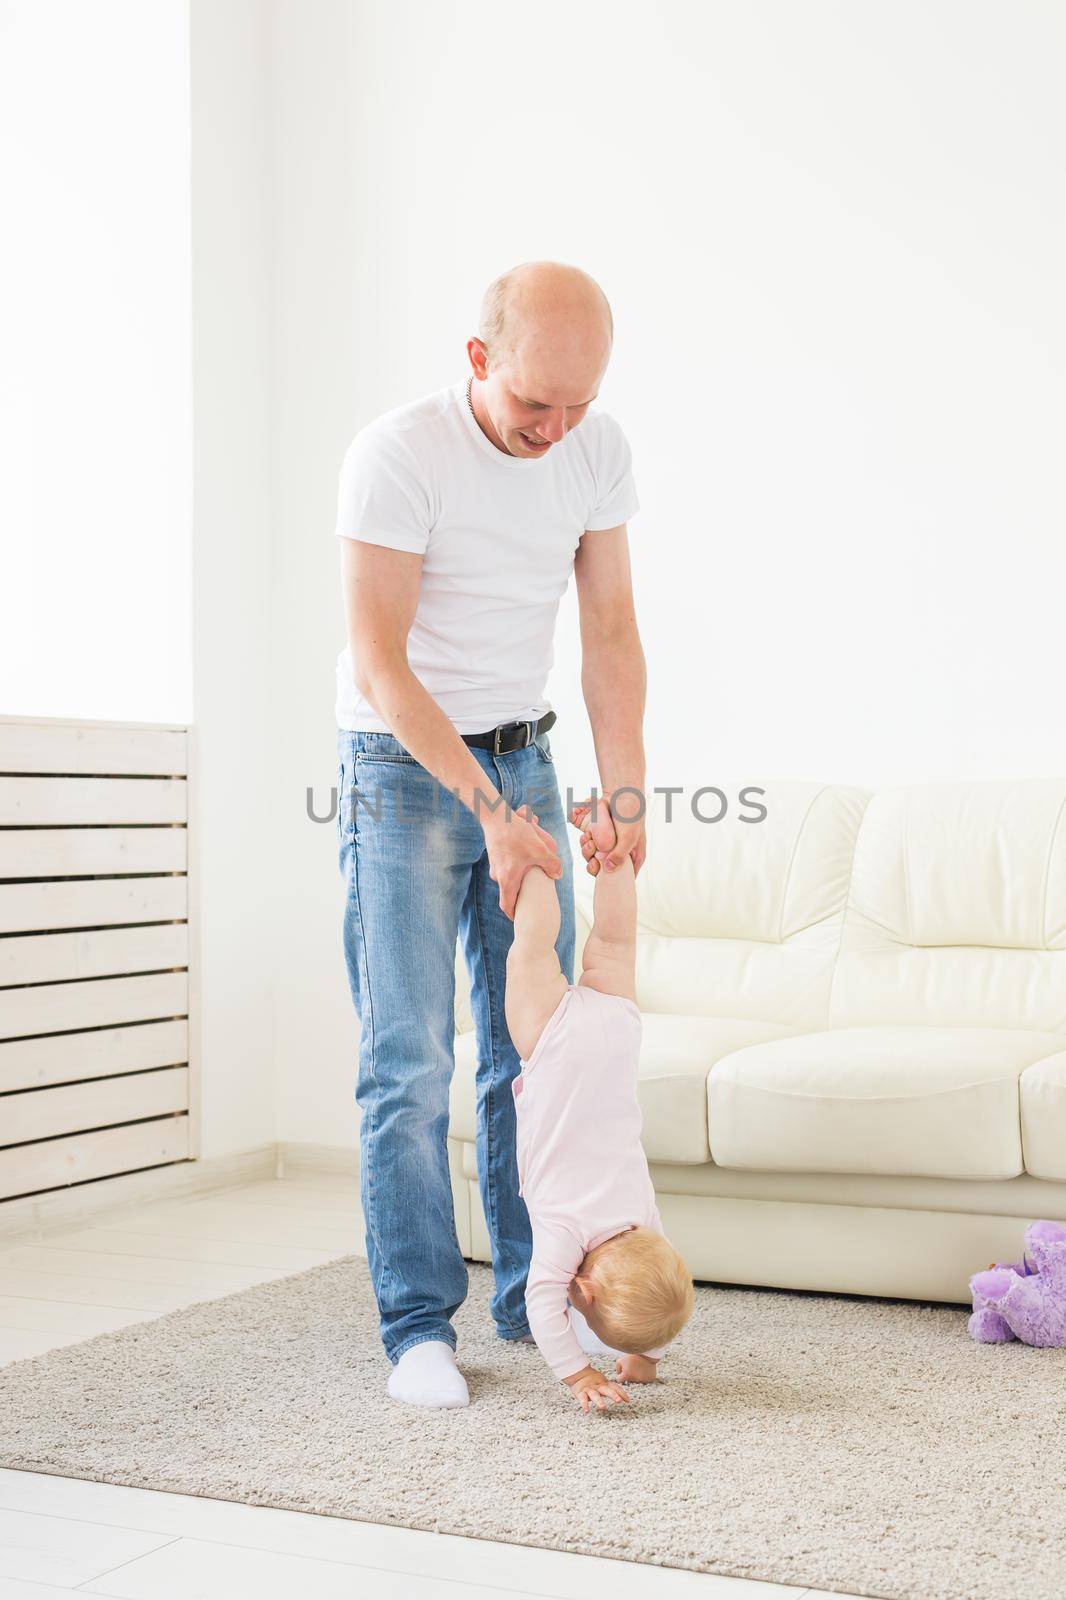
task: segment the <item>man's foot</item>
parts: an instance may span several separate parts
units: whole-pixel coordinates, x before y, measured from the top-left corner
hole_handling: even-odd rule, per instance
[[[448,1408],[463,1407],[469,1405],[469,1394],[466,1382],[456,1363],[454,1351],[446,1341],[427,1340],[410,1347],[395,1364],[388,1380],[388,1394],[397,1400],[429,1407]]]

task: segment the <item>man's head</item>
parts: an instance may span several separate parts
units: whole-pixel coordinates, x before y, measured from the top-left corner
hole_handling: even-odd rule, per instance
[[[610,357],[613,333],[611,310],[603,291],[590,276],[577,268],[543,260],[518,266],[494,281],[483,297],[478,337],[468,340],[467,348],[474,375],[471,397],[476,419],[492,443],[509,454],[530,459],[546,455],[582,419],[597,394]]]

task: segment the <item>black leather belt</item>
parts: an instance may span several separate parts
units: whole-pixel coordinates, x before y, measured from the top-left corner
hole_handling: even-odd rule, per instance
[[[489,749],[495,754],[507,753],[524,748],[533,742],[540,733],[548,730],[557,720],[555,712],[550,710],[537,721],[518,721],[502,725],[485,733],[460,735],[464,742],[471,746]]]

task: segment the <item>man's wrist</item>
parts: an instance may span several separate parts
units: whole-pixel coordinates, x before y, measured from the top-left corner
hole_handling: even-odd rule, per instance
[[[508,824],[512,811],[507,802],[501,798],[499,804],[491,805],[487,802],[482,805],[479,812],[479,816],[486,839],[498,834],[502,827]]]
[[[607,800],[613,816],[616,796],[623,815],[619,820],[623,822],[640,820],[639,814],[640,804],[646,804],[646,773],[644,768],[634,772],[632,768],[604,772],[600,769],[601,795]]]

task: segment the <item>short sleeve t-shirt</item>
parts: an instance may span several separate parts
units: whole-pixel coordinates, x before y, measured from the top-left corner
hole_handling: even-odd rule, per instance
[[[502,723],[538,717],[551,708],[543,693],[552,663],[555,619],[583,534],[622,525],[638,510],[628,442],[613,416],[591,407],[580,423],[542,457],[519,458],[499,450],[482,431],[471,410],[465,380],[383,415],[359,431],[348,448],[340,471],[336,535],[422,555],[420,598],[406,645],[409,667],[461,733],[484,732]],[[337,658],[336,717],[340,728],[391,732],[357,687],[347,644]]]

